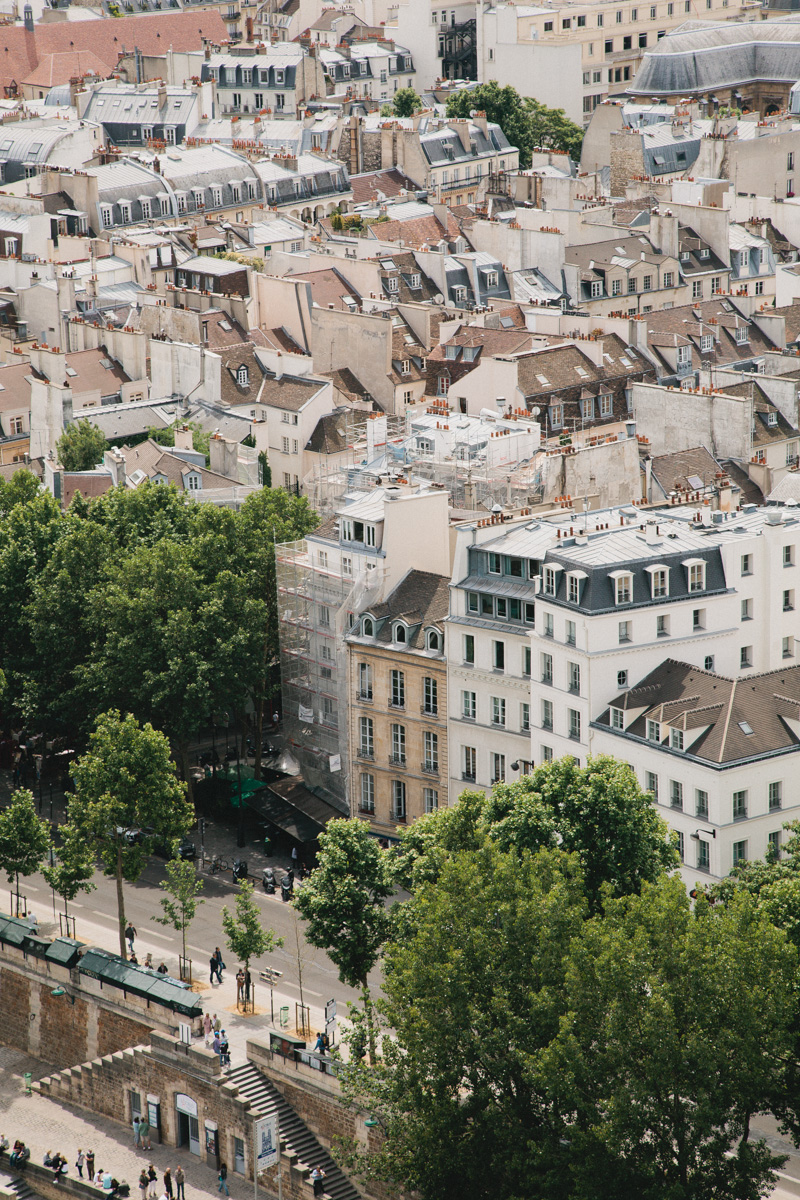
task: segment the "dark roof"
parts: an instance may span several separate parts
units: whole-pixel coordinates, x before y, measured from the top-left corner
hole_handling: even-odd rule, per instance
[[[247,340],[237,344],[219,348],[222,356],[221,375],[221,400],[226,405],[234,406],[250,402],[260,401],[266,372],[255,353],[253,344]],[[241,366],[246,366],[248,373],[248,383],[244,385],[238,382],[238,373]]]
[[[748,361],[775,349],[773,344],[755,323],[744,318],[723,295],[709,301],[699,301],[689,305],[655,311],[646,315],[648,343],[661,366],[661,377],[674,374],[672,364],[659,353],[659,346],[675,345],[675,338],[684,339],[692,346],[692,369],[696,370],[701,365],[722,365]],[[701,336],[714,334],[714,342],[711,351],[700,351]],[[737,327],[747,329],[747,339],[737,344],[735,331]]]
[[[726,765],[800,747],[800,739],[790,725],[797,725],[800,717],[800,665],[732,680],[679,661],[667,659],[635,686],[617,697],[611,705],[627,713],[630,719],[621,735],[646,738],[648,719],[684,731],[684,753],[714,764]],[[610,725],[610,715],[607,709],[597,723]],[[667,736],[661,744],[666,748]]]
[[[317,423],[305,447],[307,451],[326,454],[338,453],[347,449],[347,421],[348,409],[339,409],[321,417]]]
[[[441,631],[443,622],[449,614],[449,577],[417,570],[410,570],[384,602],[366,607],[363,611],[367,611],[377,619],[378,629],[375,640],[379,643],[390,643],[392,639],[391,621],[401,619],[410,626],[417,627],[412,629],[406,645],[410,649],[424,649],[424,631],[435,624]]]
[[[387,198],[401,195],[401,191],[415,192],[419,185],[394,166],[387,170],[358,174],[350,176],[350,183],[353,195],[353,205],[364,204],[379,198],[378,193]]]
[[[764,502],[764,495],[761,489],[750,477],[742,466],[731,459],[722,461],[721,465],[727,472],[734,487],[738,487],[740,492],[739,503],[753,503],[761,506]]]
[[[353,400],[369,400],[371,396],[368,390],[349,368],[339,368],[323,373],[331,379],[335,388]]]
[[[664,497],[668,497],[671,492],[681,490],[685,492],[698,490],[695,484],[689,482],[690,478],[700,478],[705,486],[713,483],[715,475],[724,469],[704,446],[698,446],[686,450],[654,457],[651,463],[652,477],[658,483]]]

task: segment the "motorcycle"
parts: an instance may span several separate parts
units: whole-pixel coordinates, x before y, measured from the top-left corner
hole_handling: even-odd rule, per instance
[[[267,867],[263,869],[263,886],[266,893],[271,895],[276,893],[276,882],[274,869],[271,867]]]
[[[242,860],[236,859],[233,864],[233,877],[234,881],[239,882],[248,878],[248,867],[247,860]]]
[[[290,902],[293,892],[293,879],[287,874],[281,879],[281,898],[283,902]]]

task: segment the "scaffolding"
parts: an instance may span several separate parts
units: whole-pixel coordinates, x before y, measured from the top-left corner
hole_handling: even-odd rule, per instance
[[[354,481],[362,471],[368,471],[384,464],[387,450],[391,453],[393,448],[401,445],[406,433],[405,416],[391,416],[353,409],[342,414],[344,428],[340,428],[347,448],[336,451],[320,453],[312,469],[302,481],[303,490],[311,506],[324,517],[329,516],[335,511],[346,491],[357,485]],[[368,436],[369,425],[382,431],[377,438]],[[385,436],[382,430],[385,421]]]
[[[276,546],[276,565],[283,714],[286,747],[298,761],[306,787],[321,792],[345,814],[350,810],[347,779],[349,756],[348,719],[348,667],[344,639],[351,626],[353,614],[366,602],[367,596],[382,591],[385,572],[380,566],[355,578],[343,571],[337,544],[311,538]]]

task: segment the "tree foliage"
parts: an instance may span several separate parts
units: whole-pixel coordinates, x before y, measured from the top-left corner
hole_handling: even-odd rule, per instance
[[[37,816],[33,794],[27,789],[18,789],[14,794],[10,805],[0,812],[0,869],[6,873],[9,883],[15,883],[15,912],[19,915],[20,903],[19,878],[31,876],[40,868],[51,846],[50,828],[47,822]]]
[[[505,850],[488,838],[479,849],[458,851],[445,859],[436,881],[423,882],[407,903],[414,915],[397,927],[384,950],[385,999],[379,1005],[389,1032],[379,1063],[351,1061],[340,1073],[350,1104],[377,1120],[384,1137],[365,1154],[356,1141],[339,1146],[339,1155],[352,1169],[435,1200],[455,1193],[466,1200],[606,1200],[610,1196],[636,1196],[646,1200],[753,1200],[766,1194],[781,1158],[749,1137],[751,1117],[766,1109],[785,1117],[797,1093],[790,1071],[796,1013],[796,951],[743,894],[729,907],[690,903],[680,879],[662,874],[635,896],[608,897],[602,910],[592,913],[578,856],[559,849]]]
[[[192,809],[185,799],[185,787],[176,777],[167,739],[149,724],[142,725],[131,715],[112,710],[98,717],[88,750],[70,769],[76,792],[68,807],[68,824],[77,836],[93,847],[103,864],[106,874],[116,878],[120,953],[125,958],[125,916],[123,882],[135,882],[140,876],[156,840],[169,842],[187,832],[194,820]],[[135,837],[129,836],[129,831],[137,831]]]
[[[488,120],[499,125],[511,145],[518,149],[520,166],[526,168],[530,166],[533,149],[542,148],[566,152],[575,162],[579,158],[584,131],[568,118],[562,109],[552,109],[529,97],[522,97],[510,84],[501,88],[495,80],[472,88],[458,89],[447,100],[447,117],[468,118],[473,111],[484,111]]]
[[[415,111],[419,110],[422,106],[422,102],[419,95],[413,87],[400,88],[393,96],[393,109],[394,115],[403,118],[412,116]]]
[[[240,884],[235,903],[235,912],[231,913],[227,905],[222,908],[222,923],[228,947],[236,959],[248,970],[251,960],[262,956],[283,945],[283,938],[275,935],[273,931],[263,925],[260,909],[254,898],[254,885],[247,880]]]
[[[159,885],[169,894],[160,900],[163,916],[152,916],[152,920],[162,925],[172,927],[182,935],[182,958],[187,959],[186,933],[196,915],[198,906],[204,902],[198,898],[203,889],[203,880],[198,877],[192,861],[175,857],[166,864],[166,879]]]
[[[413,890],[426,880],[435,879],[444,860],[455,851],[477,849],[487,837],[502,849],[520,852],[558,846],[577,855],[582,868],[586,893],[593,910],[601,906],[603,894],[624,895],[639,891],[644,882],[656,880],[662,872],[678,865],[678,858],[666,826],[653,807],[649,794],[642,791],[631,767],[608,756],[594,756],[580,769],[569,756],[538,767],[514,783],[497,785],[490,794],[465,792],[455,806],[429,814],[402,832],[394,867],[397,881],[403,887]]]
[[[306,923],[306,938],[314,946],[325,949],[338,970],[342,983],[362,989],[371,1056],[375,1055],[368,976],[376,962],[389,930],[390,916],[385,903],[394,891],[386,856],[364,822],[357,819],[345,820],[330,821],[319,839],[318,865],[295,899],[295,906]]]
[[[96,886],[92,881],[95,870],[95,857],[91,844],[87,843],[80,831],[74,826],[68,824],[61,827],[61,842],[56,859],[43,868],[42,874],[55,893],[63,899],[65,916],[69,916],[68,904],[81,892],[91,892]]]
[[[86,419],[82,419],[68,426],[56,443],[57,457],[65,471],[87,471],[95,467],[102,459],[108,443],[102,430],[95,424]]]

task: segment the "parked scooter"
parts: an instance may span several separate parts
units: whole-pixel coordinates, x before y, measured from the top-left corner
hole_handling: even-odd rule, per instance
[[[290,902],[293,892],[293,873],[290,872],[281,879],[281,898],[283,902]]]
[[[274,869],[269,866],[263,869],[263,886],[266,893],[271,895],[276,893],[276,882]]]
[[[233,864],[233,881],[240,882],[247,879],[248,875],[248,867],[247,860],[236,859]]]

